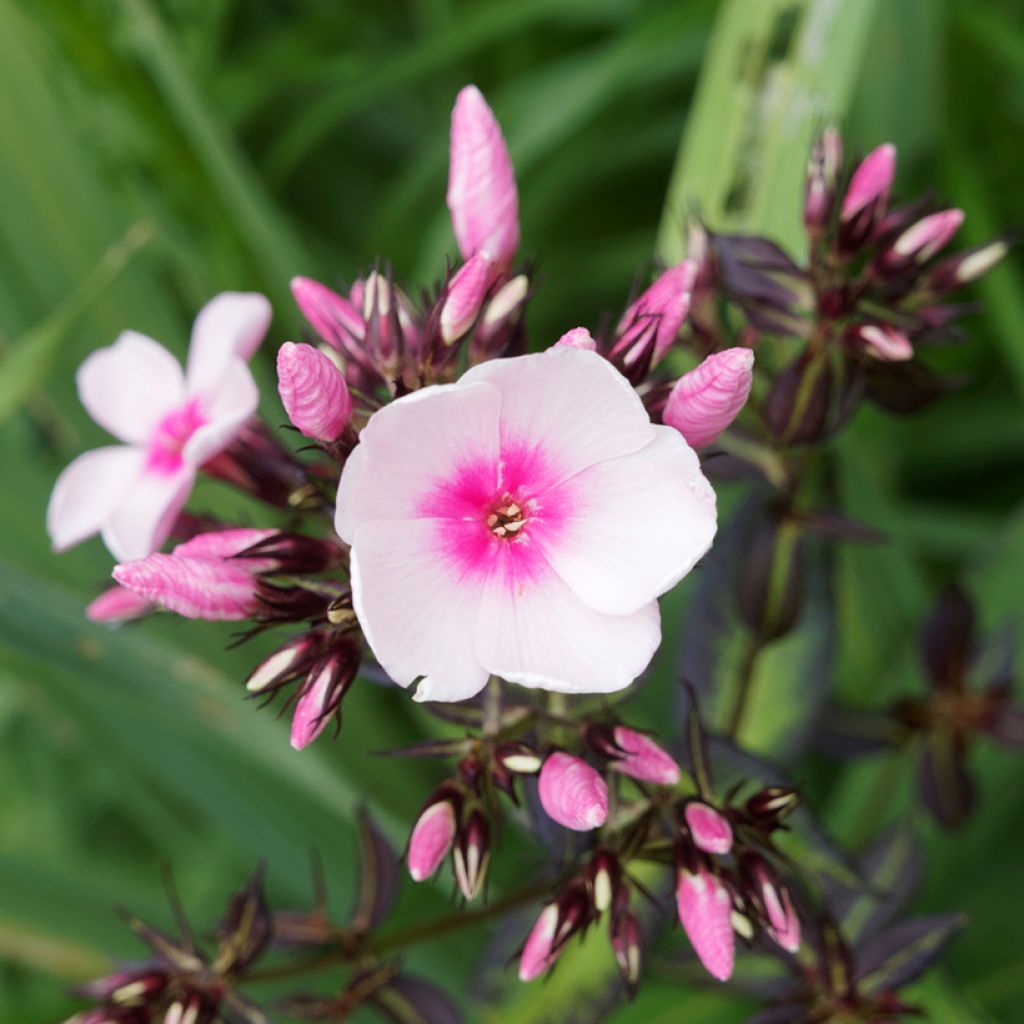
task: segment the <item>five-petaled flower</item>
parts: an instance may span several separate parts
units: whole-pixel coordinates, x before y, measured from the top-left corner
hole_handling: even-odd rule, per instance
[[[262,341],[272,316],[268,299],[254,293],[223,293],[207,303],[195,320],[185,373],[164,346],[134,331],[123,332],[113,346],[93,352],[77,370],[78,396],[93,419],[124,443],[83,453],[66,468],[56,483],[47,511],[47,527],[55,548],[62,551],[99,532],[111,553],[120,560],[143,558],[164,542],[192,489],[198,468],[226,447],[256,410],[259,392],[246,363]]]
[[[523,685],[567,692],[611,692],[625,687],[644,670],[661,640],[657,598],[685,576],[709,547],[716,529],[715,497],[693,451],[674,429],[653,424],[628,381],[596,352],[560,346],[542,353],[486,363],[469,370],[457,384],[426,387],[374,413],[341,474],[335,527],[351,548],[353,602],[365,636],[382,667],[403,687],[420,679],[419,700],[462,700],[480,691],[492,673]]]

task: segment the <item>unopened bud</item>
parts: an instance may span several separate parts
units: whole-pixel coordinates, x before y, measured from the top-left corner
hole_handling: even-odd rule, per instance
[[[253,670],[246,683],[246,689],[251,694],[263,694],[273,690],[306,674],[320,650],[322,638],[318,633],[307,632],[294,638],[270,655]]]
[[[457,805],[454,792],[444,791],[442,798],[433,800],[422,812],[417,820],[410,838],[407,862],[410,876],[416,882],[420,882],[432,876],[452,848],[457,828]]]
[[[801,937],[801,926],[788,891],[765,860],[757,854],[748,854],[742,861],[741,868],[753,901],[762,916],[767,931],[774,941],[781,947],[791,953],[796,953],[799,949]]]
[[[555,752],[548,757],[541,770],[538,789],[540,800],[545,812],[555,821],[567,828],[577,831],[589,831],[603,825],[607,818],[608,792],[606,783],[597,771],[584,761],[563,752]]]
[[[982,277],[1004,258],[1010,248],[1003,239],[997,239],[958,254],[943,261],[934,268],[929,279],[929,287],[935,291],[949,291]]]
[[[345,378],[333,361],[313,346],[286,342],[279,349],[277,360],[278,390],[283,404],[290,420],[305,436],[327,443],[337,440],[347,427],[352,415],[352,401]]]
[[[641,781],[661,785],[675,785],[680,779],[680,768],[671,756],[648,736],[622,725],[609,726],[600,725],[588,727],[586,734],[587,741],[592,748],[610,759],[609,767],[613,770]]]
[[[673,387],[663,413],[663,422],[677,430],[693,448],[701,448],[711,444],[733,421],[746,403],[752,386],[754,353],[747,348],[731,348],[709,356],[693,370],[682,376]]]
[[[848,344],[882,362],[900,362],[912,359],[914,355],[914,348],[906,334],[892,325],[883,323],[861,324],[851,329],[846,336]]]
[[[761,790],[748,799],[745,810],[754,818],[769,821],[778,821],[794,811],[799,805],[800,796],[797,790],[786,786],[769,786]]]
[[[542,760],[535,750],[524,743],[513,741],[508,741],[499,745],[495,752],[496,759],[509,771],[516,774],[535,774],[540,771]]]
[[[559,912],[557,903],[551,903],[546,906],[539,916],[524,945],[520,960],[519,977],[522,982],[530,982],[545,972],[552,964],[557,954],[553,954],[553,947],[559,921]]]
[[[456,878],[462,894],[467,901],[472,901],[480,892],[486,877],[489,860],[489,825],[487,819],[479,807],[475,807],[469,813],[458,833],[453,854],[453,860]]]
[[[912,261],[922,265],[929,260],[948,243],[962,223],[964,215],[962,210],[954,208],[930,214],[909,227],[897,238],[888,252],[881,256],[882,265],[904,263]]]
[[[728,889],[722,880],[702,865],[695,873],[685,869],[678,870],[676,892],[678,915],[684,930],[700,962],[711,975],[722,982],[731,977],[734,965],[735,941],[732,923],[732,899]]]
[[[475,322],[494,276],[494,266],[485,255],[478,253],[470,258],[456,273],[450,282],[440,316],[440,330],[445,344],[451,344],[465,334]]]
[[[92,982],[78,987],[75,993],[89,998],[111,1002],[119,1006],[129,1007],[144,1006],[156,1000],[166,989],[169,980],[162,971],[149,967],[141,967],[116,972]]]
[[[359,667],[361,650],[355,640],[348,636],[343,636],[334,642],[333,646],[311,669],[297,701],[292,721],[291,744],[294,749],[301,750],[318,737],[338,711],[342,700],[355,677]]]
[[[205,996],[199,993],[194,993],[177,998],[170,1006],[165,1014],[163,1024],[212,1024],[216,1017],[217,1011],[217,1006]]]
[[[627,911],[620,914],[612,923],[610,938],[619,971],[626,985],[631,989],[635,988],[640,976],[641,960],[641,940],[639,924],[636,917],[632,912]]]
[[[291,282],[292,294],[302,313],[319,336],[334,349],[347,355],[352,350],[354,341],[361,341],[365,331],[365,324],[359,309],[349,300],[323,284],[305,277],[294,277]]]
[[[90,620],[99,623],[118,623],[134,620],[154,610],[154,606],[149,600],[122,586],[116,585],[104,591],[87,606],[85,613]]]
[[[695,846],[708,853],[721,855],[726,854],[733,848],[733,832],[728,820],[719,812],[710,806],[700,801],[690,801],[684,809],[684,818]]]
[[[576,327],[563,334],[555,343],[553,347],[560,348],[565,347],[578,348],[590,351],[596,351],[597,345],[589,330],[583,327]]]
[[[842,205],[841,216],[842,220],[849,221],[870,207],[880,207],[884,213],[895,174],[896,148],[891,144],[883,144],[874,150],[859,164],[852,177]]]
[[[814,145],[809,160],[805,194],[804,217],[805,227],[812,236],[819,234],[829,221],[835,203],[837,178],[842,161],[842,143],[838,132],[830,127],[825,129]]]
[[[617,857],[607,850],[600,850],[595,854],[588,867],[588,876],[591,888],[594,909],[600,914],[611,908],[621,884],[622,870]]]

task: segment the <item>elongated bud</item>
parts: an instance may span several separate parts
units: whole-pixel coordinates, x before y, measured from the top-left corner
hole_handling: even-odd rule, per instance
[[[641,781],[662,785],[673,785],[680,780],[680,767],[669,754],[649,737],[625,726],[596,725],[588,727],[586,734],[587,743],[596,751],[610,759],[609,767],[613,770]]]
[[[154,553],[142,559],[116,565],[112,574],[116,581],[152,603],[160,605],[187,618],[223,621],[239,621],[254,615],[260,608],[255,579],[247,569],[233,561],[217,561]]]
[[[204,995],[199,992],[181,996],[171,1004],[165,1014],[163,1024],[212,1024],[217,1014],[217,1006]]]
[[[961,209],[950,209],[931,214],[918,221],[901,233],[888,251],[881,256],[882,266],[895,266],[914,262],[922,264],[928,261],[947,244],[963,222],[964,215]]]
[[[687,804],[684,810],[684,817],[694,845],[707,853],[723,855],[732,850],[733,840],[733,832],[728,820],[719,812],[710,806],[700,801],[692,801]]]
[[[731,919],[732,913],[732,900],[726,885],[715,875],[702,866],[695,873],[685,869],[678,870],[676,892],[678,915],[684,930],[700,962],[711,975],[722,982],[728,980],[734,970],[735,940]]]
[[[542,764],[542,759],[533,748],[524,743],[515,741],[508,741],[499,745],[495,752],[495,757],[504,768],[515,774],[535,774],[540,771]]]
[[[709,356],[693,370],[682,376],[673,387],[663,413],[663,422],[680,432],[692,447],[701,448],[711,444],[732,422],[746,403],[750,393],[753,376],[754,352],[745,348],[732,348]]]
[[[421,882],[434,874],[451,849],[456,836],[458,806],[453,794],[446,791],[444,796],[431,802],[421,813],[415,824],[409,843],[407,862],[410,876],[416,882]]]
[[[607,818],[608,800],[607,786],[600,774],[584,761],[563,752],[555,752],[548,757],[541,770],[538,790],[541,803],[545,811],[553,820],[569,829],[577,831],[589,831],[603,825]]]
[[[328,344],[341,353],[349,354],[355,342],[362,340],[365,330],[365,323],[360,311],[351,301],[323,284],[305,277],[296,277],[291,280],[292,294],[303,315],[319,336]]]
[[[622,870],[617,857],[608,850],[599,850],[588,865],[587,874],[592,896],[593,907],[599,913],[603,913],[612,907],[621,885]]]
[[[543,909],[527,939],[520,958],[519,977],[522,982],[530,982],[542,974],[554,963],[553,947],[559,923],[559,911],[557,903],[550,903]]]
[[[294,749],[301,750],[316,739],[339,710],[342,699],[353,681],[358,670],[360,659],[359,645],[347,635],[334,642],[334,646],[311,669],[297,702],[293,716],[291,734],[291,744]]]
[[[596,351],[597,345],[589,330],[583,327],[576,327],[563,334],[555,343],[553,347],[567,347],[583,349],[589,351]]]
[[[161,971],[152,967],[141,967],[118,971],[99,979],[77,987],[75,993],[84,997],[111,1002],[124,1007],[143,1006],[156,1000],[167,989],[168,977]]]
[[[238,531],[266,535],[253,541],[233,554],[224,556],[232,558],[253,573],[270,573],[304,574],[321,572],[338,564],[342,554],[341,548],[332,541],[299,534],[284,533],[273,530],[259,531]],[[173,550],[176,555],[186,553],[184,546],[180,545]]]
[[[470,85],[460,91],[453,110],[451,122],[450,161],[447,201],[460,254],[466,260],[481,252],[502,268],[507,267],[515,256],[519,243],[518,198],[513,168],[500,127],[485,99],[477,87]]]
[[[489,825],[487,819],[479,807],[474,807],[459,830],[453,854],[453,863],[457,882],[465,899],[470,902],[477,896],[485,881],[489,860]]]
[[[311,345],[285,342],[279,350],[277,359],[278,389],[283,404],[291,422],[306,436],[327,443],[338,440],[351,419],[352,402],[344,376],[332,360]]]
[[[494,265],[487,256],[477,252],[456,273],[449,284],[446,298],[440,314],[440,327],[442,338],[449,345],[465,334],[476,320],[494,275]]]
[[[861,350],[873,358],[885,362],[898,362],[910,360],[914,355],[914,348],[906,334],[892,325],[883,323],[861,324],[850,329],[846,336],[847,343],[853,348]]]
[[[85,614],[91,621],[99,623],[117,623],[129,621],[143,616],[152,611],[154,606],[149,600],[122,586],[116,584],[102,593],[87,606]]]
[[[779,946],[791,953],[799,951],[801,936],[801,926],[788,891],[765,860],[756,854],[748,854],[743,860],[741,867],[748,887],[768,933]]]
[[[997,239],[957,254],[939,263],[932,272],[929,279],[929,287],[937,292],[950,291],[983,276],[1005,257],[1009,249],[1008,243],[1001,239]]]
[[[480,330],[488,338],[520,312],[529,292],[529,278],[524,274],[519,274],[504,283],[495,293],[486,306]]]
[[[247,691],[253,695],[270,693],[282,686],[306,674],[319,654],[323,643],[323,638],[319,633],[309,632],[295,637],[261,662],[250,675],[246,684]]]
[[[804,217],[805,227],[812,236],[818,236],[827,224],[835,205],[837,179],[842,160],[842,143],[838,132],[830,127],[825,129],[814,145],[809,160],[805,194]]]
[[[630,990],[634,990],[640,977],[641,959],[641,938],[638,920],[632,912],[626,910],[613,919],[610,933],[611,943],[621,977]]]
[[[874,150],[859,164],[852,177],[841,210],[841,220],[848,221],[872,207],[884,213],[895,174],[896,148],[891,144],[883,144]]]
[[[748,799],[745,810],[754,818],[767,822],[778,822],[799,807],[800,796],[797,790],[786,786],[770,786],[761,790]]]
[[[221,561],[235,557],[278,534],[275,529],[239,528],[232,528],[201,533],[174,547],[172,554],[177,557],[193,558],[214,561]],[[240,561],[238,566],[252,573],[270,571],[277,567],[272,559],[265,559]]]
[[[696,273],[696,264],[691,260],[686,260],[678,265],[668,269],[627,309],[617,328],[618,339],[612,347],[610,358],[631,381],[642,378],[650,368],[658,363],[675,341],[688,312]]]

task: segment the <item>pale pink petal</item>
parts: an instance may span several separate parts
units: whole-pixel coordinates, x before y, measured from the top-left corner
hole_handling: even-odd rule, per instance
[[[102,593],[86,607],[86,615],[92,622],[105,623],[110,622],[115,623],[122,622],[137,618],[153,610],[153,605],[146,599],[119,585],[115,585]]]
[[[597,345],[589,330],[583,327],[576,327],[563,334],[555,343],[553,347],[567,347],[583,349],[589,351],[596,351]]]
[[[696,454],[676,432],[667,427],[647,426],[650,444],[636,452],[589,467],[549,494],[548,501],[557,501],[564,510],[562,528],[550,539],[538,532],[536,537],[548,561],[581,601],[598,611],[613,615],[635,612],[676,584],[708,550],[716,531],[716,495],[702,473]]]
[[[338,439],[348,424],[352,414],[352,402],[344,376],[333,361],[317,349],[309,345],[286,342],[280,347],[277,358],[278,390],[283,404],[291,422],[306,436],[326,442],[332,442]]]
[[[497,564],[480,597],[476,625],[476,653],[481,664],[492,673],[523,685],[570,693],[611,692],[625,688],[646,668],[660,642],[660,619],[656,600],[627,615],[607,615],[586,606],[554,572],[543,564],[509,558],[506,551],[503,564]],[[520,542],[502,544],[507,549]]]
[[[407,520],[464,514],[451,507],[453,498],[468,491],[490,499],[497,485],[498,421],[501,403],[499,394],[489,384],[455,385],[426,387],[393,402],[375,414],[361,433],[360,442],[346,463],[339,488],[335,526],[342,539],[351,544],[357,527],[368,520]]]
[[[625,756],[611,761],[609,767],[613,770],[636,779],[660,785],[675,785],[680,779],[680,768],[674,759],[661,747],[648,736],[623,726],[615,726],[613,734],[616,745],[625,752]]]
[[[440,316],[440,328],[443,340],[449,344],[459,338],[470,328],[477,317],[489,287],[494,278],[495,264],[484,253],[478,253],[468,259],[452,278],[448,286],[448,291]]]
[[[501,442],[503,458],[532,463],[533,481],[550,487],[599,462],[639,450],[651,441],[651,423],[643,404],[631,385],[611,364],[596,353],[577,348],[558,347],[537,354],[485,362],[465,373],[461,382],[489,382],[501,392]]]
[[[721,981],[728,980],[733,971],[735,939],[731,921],[732,902],[727,889],[720,879],[702,867],[697,875],[683,869],[679,873],[677,884],[677,909],[681,923],[701,963],[712,976]]]
[[[194,484],[195,474],[188,466],[184,466],[174,473],[143,473],[122,497],[103,526],[102,533],[105,544],[115,558],[124,561],[142,558],[154,551],[166,540]]]
[[[196,394],[214,391],[233,360],[248,361],[259,347],[268,329],[272,314],[270,303],[263,295],[256,293],[224,292],[211,299],[200,311],[194,323],[188,356],[186,376],[189,394]]]
[[[444,561],[437,556],[437,523],[431,520],[381,521],[364,522],[355,532],[351,561],[351,577],[355,610],[366,640],[378,661],[395,683],[407,687],[422,675],[416,694],[416,700],[463,700],[482,690],[489,676],[473,650],[473,626],[479,601],[479,589],[450,572]]]
[[[173,550],[174,556],[213,560],[221,560],[231,558],[279,532],[273,528],[252,528],[238,527],[199,534],[176,546]],[[253,560],[245,559],[238,562],[239,566],[245,568],[250,572],[263,570],[253,568]]]
[[[693,448],[702,448],[712,443],[734,420],[746,403],[752,386],[754,353],[747,348],[731,348],[709,356],[694,369],[682,376],[672,388],[663,415],[664,423],[678,431]]]
[[[407,861],[410,877],[418,883],[434,874],[451,849],[456,833],[456,820],[453,805],[449,800],[441,800],[432,804],[419,816],[410,838]]]
[[[600,774],[586,762],[559,750],[548,757],[541,770],[538,785],[538,793],[542,806],[549,817],[566,828],[577,831],[590,831],[603,825],[607,819],[608,803],[608,788]]]
[[[519,970],[519,979],[524,982],[532,981],[546,971],[553,961],[551,954],[558,925],[559,913],[557,903],[552,903],[545,907],[528,936],[521,955]]]
[[[460,91],[452,114],[449,179],[447,197],[454,231],[462,258],[467,259],[480,251],[497,264],[506,266],[513,258],[519,245],[518,199],[513,169],[500,127],[483,96],[475,86],[467,86]]]
[[[731,850],[733,843],[733,832],[728,820],[712,807],[699,801],[694,801],[687,804],[684,813],[685,819],[695,846],[708,853],[723,855]]]
[[[201,559],[154,553],[144,558],[119,564],[113,571],[114,580],[148,600],[188,618],[224,621],[235,621],[247,618],[259,608],[252,575],[236,562]]]
[[[176,359],[162,346],[148,337],[133,331],[126,331],[120,335],[114,345],[94,351],[78,368],[76,379],[80,400],[93,419],[121,441],[138,444],[145,444],[163,417],[185,401],[185,391],[181,368]]]
[[[921,263],[926,262],[948,243],[963,222],[964,214],[962,210],[955,208],[934,213],[923,218],[905,230],[897,239],[892,248],[894,253],[902,257],[911,258]]]
[[[52,493],[47,511],[47,529],[55,550],[64,550],[99,532],[143,470],[144,456],[139,450],[125,446],[109,446],[84,453],[74,460],[60,475]]]
[[[259,400],[258,389],[249,367],[239,359],[232,359],[224,369],[215,392],[202,396],[201,411],[205,422],[190,437],[182,450],[182,457],[187,465],[197,469],[229,445],[256,411]]]

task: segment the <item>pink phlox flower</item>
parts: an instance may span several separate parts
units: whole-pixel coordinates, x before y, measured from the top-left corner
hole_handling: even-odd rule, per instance
[[[62,551],[99,532],[113,556],[121,560],[142,558],[158,548],[168,535],[192,489],[198,468],[228,446],[256,410],[259,395],[247,362],[263,339],[272,313],[266,297],[251,293],[223,293],[206,304],[195,321],[185,373],[169,351],[149,338],[132,331],[124,332],[112,346],[93,352],[78,369],[77,380],[79,397],[92,418],[123,443],[89,451],[75,459],[58,478],[47,511],[47,528],[55,548]]]
[[[638,395],[621,374],[597,353],[565,347],[477,365],[456,384],[426,387],[391,403],[373,415],[341,473],[335,527],[351,549],[351,579],[355,611],[370,647],[392,679],[406,687],[418,679],[417,700],[463,700],[480,691],[492,673],[523,685],[567,692],[610,692],[627,686],[645,668],[661,640],[657,597],[675,585],[707,550],[716,530],[715,494],[701,472],[696,455],[676,431],[652,423]]]

